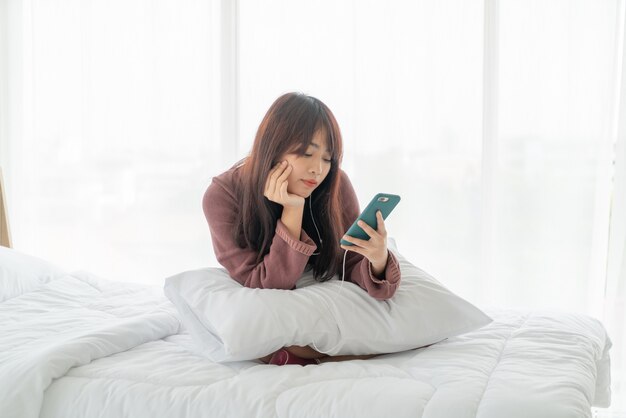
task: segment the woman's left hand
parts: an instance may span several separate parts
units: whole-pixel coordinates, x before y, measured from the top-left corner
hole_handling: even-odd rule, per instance
[[[362,220],[358,220],[358,224],[370,238],[369,240],[358,239],[348,235],[344,235],[343,239],[355,245],[350,246],[341,244],[341,248],[361,254],[369,260],[372,265],[372,271],[375,276],[380,276],[384,272],[387,262],[388,257],[387,240],[387,233],[381,211],[377,211],[376,215],[377,219],[377,230],[375,230]]]

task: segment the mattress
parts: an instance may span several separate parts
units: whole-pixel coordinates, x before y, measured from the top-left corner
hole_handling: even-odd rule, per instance
[[[288,417],[349,416],[368,417],[517,417],[591,417],[591,406],[607,406],[610,401],[609,351],[611,344],[602,323],[588,316],[564,312],[488,310],[494,321],[484,328],[419,349],[362,360],[305,366],[274,366],[251,361],[217,364],[198,354],[193,341],[181,325],[176,311],[158,288],[110,282],[81,271],[57,279],[0,303],[0,416],[25,418],[122,417],[188,417],[215,416]]]

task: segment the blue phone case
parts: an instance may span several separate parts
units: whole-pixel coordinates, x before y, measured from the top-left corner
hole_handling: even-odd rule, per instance
[[[374,229],[377,230],[377,222],[376,213],[379,209],[382,213],[383,219],[386,219],[391,212],[399,202],[401,198],[397,195],[384,193],[378,193],[370,202],[355,221],[346,233],[346,235],[365,240],[369,240],[371,238],[363,229],[357,225],[357,220],[362,220]],[[344,245],[350,246],[355,245],[342,239],[339,242]]]

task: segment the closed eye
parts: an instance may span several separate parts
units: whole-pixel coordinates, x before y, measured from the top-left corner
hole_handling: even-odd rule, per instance
[[[330,159],[322,159],[327,163],[332,163],[332,160]],[[306,153],[304,154],[302,154],[306,157],[312,157],[312,154]]]

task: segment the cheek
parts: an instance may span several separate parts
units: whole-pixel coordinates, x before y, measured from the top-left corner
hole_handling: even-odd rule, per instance
[[[325,179],[328,175],[331,169],[331,165],[327,165],[325,168],[325,169],[323,173],[323,178]]]
[[[296,171],[295,166],[294,168],[290,174],[288,180],[289,184],[291,184],[295,185],[297,181],[298,180],[300,179],[299,175]]]
[[[297,177],[299,170],[298,164],[293,161],[289,161],[288,159],[288,161],[292,168],[289,178],[290,181],[296,177]]]
[[[299,169],[298,165],[293,162],[295,161],[289,161],[289,162],[292,166],[292,170],[287,180],[289,184],[290,187],[294,186],[299,182],[297,181],[301,178],[300,176]]]

